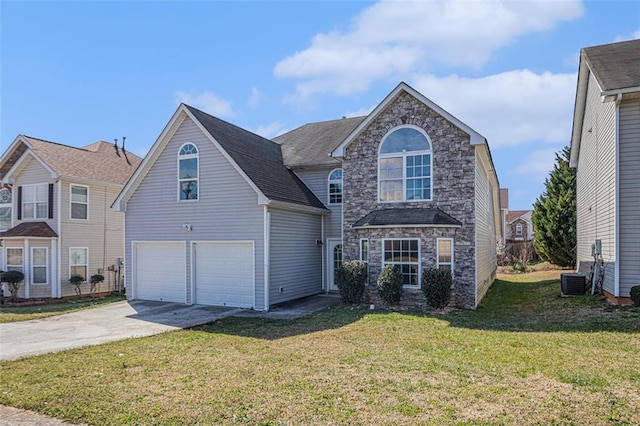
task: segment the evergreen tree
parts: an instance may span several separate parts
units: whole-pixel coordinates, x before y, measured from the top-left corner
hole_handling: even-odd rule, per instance
[[[559,266],[575,266],[576,256],[576,169],[569,167],[570,147],[564,147],[561,153],[556,153],[556,163],[545,183],[546,189],[534,204],[532,219],[535,232],[535,247],[538,254],[541,258]]]

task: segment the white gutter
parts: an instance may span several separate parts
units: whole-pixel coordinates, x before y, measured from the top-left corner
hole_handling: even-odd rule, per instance
[[[263,224],[264,228],[264,245],[263,249],[264,255],[264,262],[263,267],[264,271],[264,311],[268,311],[269,309],[270,273],[270,213],[266,205],[264,207],[264,220]]]

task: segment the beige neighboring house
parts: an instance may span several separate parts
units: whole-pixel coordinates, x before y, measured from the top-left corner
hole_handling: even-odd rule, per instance
[[[106,277],[99,291],[107,291],[115,286],[119,269],[119,259],[123,258],[124,215],[109,208],[111,204],[141,161],[139,157],[107,142],[97,142],[82,148],[78,148],[27,136],[19,135],[0,158],[0,270],[19,270],[26,275],[19,293],[20,298],[59,298],[75,294],[73,286],[68,281],[71,274],[79,274],[87,279],[98,272]]]

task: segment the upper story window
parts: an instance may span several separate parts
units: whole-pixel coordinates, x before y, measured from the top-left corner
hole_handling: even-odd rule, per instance
[[[425,133],[420,129],[413,126],[404,126],[395,129],[386,135],[380,146],[379,153],[379,201],[384,202],[393,202],[431,200],[431,187],[432,167],[431,144]]]
[[[22,219],[44,219],[49,218],[49,184],[35,184],[33,185],[24,185],[21,187],[22,197]]]
[[[76,219],[87,220],[88,218],[89,193],[89,189],[87,186],[77,185],[70,185],[70,215],[71,219]]]
[[[328,180],[328,184],[329,204],[342,204],[343,184],[343,180],[342,178],[343,174],[342,169],[334,169],[330,174]]]
[[[189,200],[198,200],[198,195],[199,155],[197,147],[194,144],[188,143],[183,145],[180,149],[178,157],[178,186],[179,194],[178,198],[180,201]]]
[[[12,224],[12,196],[11,192],[8,188],[0,189],[0,231],[5,231],[11,228]]]
[[[523,234],[523,225],[521,223],[517,223],[519,224],[516,224],[516,235],[518,236],[522,236]]]

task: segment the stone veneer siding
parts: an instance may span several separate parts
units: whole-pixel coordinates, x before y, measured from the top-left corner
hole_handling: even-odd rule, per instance
[[[475,154],[468,135],[414,97],[403,92],[381,112],[347,148],[343,162],[343,261],[359,259],[359,242],[361,238],[369,238],[370,244],[368,296],[373,303],[380,300],[375,293],[375,283],[382,267],[382,238],[420,238],[421,270],[436,266],[436,239],[440,237],[454,238],[454,292],[456,305],[469,308],[475,307],[475,220],[474,211],[475,177]],[[422,128],[429,137],[432,145],[432,201],[392,203],[378,203],[378,186],[377,182],[379,145],[383,137],[398,125],[411,124]],[[352,224],[373,210],[389,208],[429,208],[439,208],[463,223],[461,228],[393,228],[353,229]],[[421,307],[426,303],[421,291],[405,289],[403,296],[405,307]]]

